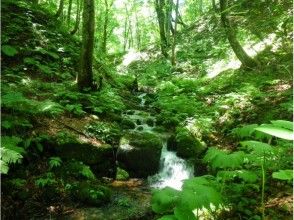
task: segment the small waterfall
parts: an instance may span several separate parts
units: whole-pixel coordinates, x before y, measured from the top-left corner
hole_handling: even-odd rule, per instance
[[[160,163],[160,168],[159,173],[149,177],[148,181],[151,187],[156,188],[163,188],[167,186],[180,190],[182,186],[184,180],[189,178],[193,176],[193,166],[183,159],[179,158],[176,154],[176,152],[170,151],[167,150],[167,144],[166,137],[163,137],[163,146],[161,154]],[[156,125],[156,121],[155,117],[150,114],[150,113],[143,110],[127,110],[122,116],[130,120],[135,123],[135,128],[130,130],[141,132],[152,132]],[[140,106],[143,107],[145,106],[145,99],[146,93],[143,93],[137,96],[140,100]],[[130,147],[127,143],[123,146],[126,148]]]
[[[152,176],[148,178],[149,183],[151,187],[158,188],[163,188],[167,186],[171,187],[175,189],[180,190],[182,186],[183,182],[183,180],[190,178],[193,176],[193,166],[183,159],[179,158],[176,154],[176,152],[170,151],[167,150],[167,145],[165,141],[164,144],[162,151],[161,158],[161,164],[159,173]]]

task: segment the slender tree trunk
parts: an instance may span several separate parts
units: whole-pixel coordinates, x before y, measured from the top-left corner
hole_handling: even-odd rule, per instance
[[[179,12],[178,8],[179,6],[179,0],[177,0],[176,4],[175,13],[176,11],[175,22],[174,30],[173,41],[172,49],[171,62],[174,67],[176,63],[176,56],[175,51],[176,43],[177,31],[177,27],[178,21],[177,23]]]
[[[83,6],[82,1],[80,4],[80,0],[77,0],[77,9],[76,16],[76,20],[74,28],[71,32],[72,35],[76,33],[79,28],[80,22],[80,13],[82,9],[82,4]]]
[[[71,16],[72,4],[72,0],[69,0],[68,10],[67,15],[67,24],[69,28],[70,25]]]
[[[107,40],[109,35],[108,34],[107,29],[108,31],[109,19],[109,15],[110,9],[112,6],[114,2],[115,1],[110,2],[110,4],[109,5],[108,0],[104,0],[105,8],[104,20],[103,31],[103,36],[101,46],[101,50],[105,55],[107,52]]]
[[[81,53],[80,68],[77,79],[78,85],[79,90],[82,91],[87,88],[92,88],[93,90],[93,73],[92,69],[93,61],[94,37],[95,19],[95,9],[94,11],[95,4],[95,0],[84,0],[83,22],[82,43]]]
[[[109,10],[108,1],[106,0],[104,0],[105,8],[104,22],[103,27],[103,36],[101,46],[101,51],[105,54],[106,54],[107,40],[107,34],[108,22],[109,18],[108,16]]]
[[[140,50],[141,46],[141,35],[140,24],[139,22],[137,13],[135,14],[136,24],[136,45],[138,50]]]
[[[158,19],[159,28],[160,36],[161,49],[162,53],[165,57],[168,57],[167,50],[167,42],[165,30],[165,15],[163,9],[165,7],[164,0],[155,0],[155,7]]]
[[[171,28],[172,14],[173,4],[173,0],[167,0],[166,5],[166,9],[165,26],[165,32],[168,46],[169,45],[170,45],[171,38],[170,40]]]
[[[63,13],[64,4],[64,0],[60,0],[59,7],[57,13],[55,15],[57,18],[61,16]]]
[[[227,0],[220,0],[221,20],[226,32],[228,40],[234,52],[237,57],[245,67],[247,67],[251,68],[256,66],[257,64],[257,62],[248,55],[242,47],[238,40],[237,39],[235,30],[231,25],[230,21],[227,16],[228,16],[227,6],[228,4]]]
[[[211,4],[212,2],[212,7],[214,11],[214,12],[218,12],[218,10],[216,4],[216,0],[212,0]]]

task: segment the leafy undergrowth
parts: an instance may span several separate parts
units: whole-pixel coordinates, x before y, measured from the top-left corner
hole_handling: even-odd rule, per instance
[[[100,146],[104,144],[117,144],[120,133],[120,128],[115,121],[120,121],[121,112],[129,105],[133,105],[128,88],[129,84],[122,80],[113,81],[111,69],[104,70],[103,86],[100,91],[84,93],[79,92],[75,81],[78,65],[80,42],[77,37],[71,36],[66,26],[60,21],[55,18],[53,12],[24,1],[6,1],[1,4],[3,20],[2,45],[2,71],[1,102],[2,108],[1,139],[2,145],[0,163],[2,178],[2,217],[21,219],[34,216],[39,217],[59,215],[66,213],[74,207],[94,203],[98,205],[108,202],[110,195],[107,188],[98,180],[89,165],[77,160],[63,159],[56,155],[55,148],[57,144],[56,138],[65,141],[77,140],[83,143],[88,143],[93,146]],[[87,132],[90,126],[92,133]],[[129,101],[124,105],[124,99]]]

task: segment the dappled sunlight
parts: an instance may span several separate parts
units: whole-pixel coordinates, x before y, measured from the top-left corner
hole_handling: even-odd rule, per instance
[[[273,33],[269,35],[265,39],[259,42],[248,41],[243,47],[246,52],[249,56],[253,57],[255,56],[266,48],[266,47],[271,46],[271,51],[276,52],[282,45],[281,39],[277,39],[277,37],[275,33]],[[209,78],[213,78],[215,77],[222,72],[231,69],[233,70],[238,69],[241,67],[241,63],[237,58],[234,53],[230,53],[230,54],[227,60],[221,60],[214,63],[211,59],[206,62],[207,67],[208,65],[207,76]]]
[[[122,61],[123,66],[127,66],[133,62],[136,61],[143,60],[147,60],[149,56],[148,55],[146,52],[139,52],[133,49],[131,49],[123,58],[123,63]]]
[[[230,56],[229,61],[223,60],[218,61],[215,63],[211,65],[206,65],[209,66],[210,66],[207,71],[208,72],[207,77],[209,78],[213,78],[215,77],[222,72],[231,69],[239,69],[241,65],[241,62],[237,59],[232,56]]]
[[[252,57],[256,56],[259,52],[263,51],[266,47],[271,46],[272,46],[271,51],[275,52],[281,45],[281,43],[278,39],[277,41],[276,34],[274,33],[271,34],[267,36],[269,37],[267,37],[261,41],[256,43],[256,42],[251,41],[247,42],[244,46],[244,50],[246,51],[248,55]]]
[[[24,86],[28,86],[32,85],[32,80],[28,77],[26,77],[21,80],[21,84],[26,85]]]

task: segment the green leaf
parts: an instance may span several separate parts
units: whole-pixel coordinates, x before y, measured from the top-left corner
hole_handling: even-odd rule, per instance
[[[51,169],[55,167],[59,167],[61,165],[62,161],[59,157],[50,157],[49,160],[49,166]]]
[[[273,120],[275,121],[271,121],[271,122],[274,126],[288,129],[292,131],[293,131],[293,122],[288,121],[284,120]]]
[[[261,142],[257,141],[244,141],[239,143],[241,144],[241,145],[248,148],[250,150],[255,154],[261,156],[263,156],[265,154],[272,154],[274,149],[273,148],[271,145]]]
[[[237,128],[233,129],[232,133],[238,137],[240,138],[251,137],[253,132],[255,131],[253,130],[259,126],[256,124],[249,124],[251,125],[246,125],[240,128]]]
[[[260,131],[264,133],[269,134],[273,136],[288,140],[294,140],[294,138],[293,131],[291,131],[289,130],[284,128],[278,127],[271,125],[263,125],[255,129],[255,130]]]
[[[217,177],[223,179],[224,181],[231,180],[232,180],[237,177],[241,179],[246,182],[252,183],[256,182],[258,177],[257,176],[254,172],[246,170],[235,170],[233,171],[220,171],[217,173]]]
[[[179,201],[179,205],[182,207],[185,207],[192,211],[195,209],[200,209],[205,208],[210,209],[212,204],[217,207],[222,203],[221,195],[220,194],[217,190],[215,186],[216,186],[216,182],[211,179],[206,179],[211,177],[209,176],[203,176],[201,177],[195,177],[184,181],[183,188]]]
[[[18,137],[14,136],[2,136],[1,139],[1,146],[7,148],[5,149],[9,149],[21,154],[25,153],[25,150],[23,148],[16,146],[23,140]]]
[[[11,57],[15,56],[18,52],[15,47],[8,45],[3,45],[1,49],[2,49],[2,52],[6,55]]]
[[[179,220],[173,215],[165,215],[163,216],[157,220]]]
[[[274,172],[272,175],[273,178],[283,180],[289,180],[293,179],[293,170],[279,170],[278,172]]]
[[[210,163],[210,164],[214,169],[217,168],[235,168],[239,167],[243,164],[244,160],[245,153],[243,151],[239,151],[229,154],[228,152],[212,147],[207,151],[207,152],[204,158],[204,161]]]
[[[184,207],[178,206],[174,209],[174,214],[177,220],[195,220],[197,219],[193,213],[192,210],[190,210]]]
[[[1,160],[0,161],[0,173],[3,174],[7,174],[9,170],[8,164],[5,162]]]
[[[159,213],[159,214],[168,212],[172,210],[174,208],[179,196],[179,191],[174,189],[170,187],[166,187],[163,189],[154,191],[151,202],[152,208],[152,209],[155,213]]]

